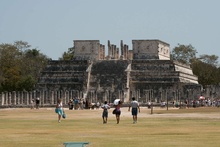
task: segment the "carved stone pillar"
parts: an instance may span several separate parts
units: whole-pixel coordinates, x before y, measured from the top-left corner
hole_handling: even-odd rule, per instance
[[[70,94],[70,98],[73,99],[73,91],[71,89]]]
[[[65,95],[67,103],[69,102],[70,98],[70,94],[68,90],[66,90]]]
[[[5,105],[8,105],[8,92],[6,92],[5,95]]]
[[[26,104],[27,105],[29,105],[29,92],[27,92],[25,91]]]
[[[49,95],[49,90],[46,90],[45,95],[45,104],[50,104],[51,101]]]
[[[29,93],[29,101],[28,99],[29,103],[30,104],[33,98],[32,95],[34,93],[30,92]]]
[[[63,104],[66,104],[66,99],[65,90],[62,90],[61,93],[61,97],[63,100]]]
[[[13,103],[11,103],[12,101],[12,95],[10,91],[8,94],[8,104],[9,106]]]
[[[13,98],[13,105],[16,105],[17,99],[16,91],[14,91],[12,92]]]
[[[5,95],[2,91],[1,98],[1,104],[3,107],[5,100]]]
[[[20,104],[20,94],[21,96],[20,92],[17,92],[17,104]]]
[[[22,90],[20,94],[21,94],[20,97],[21,103],[23,106],[24,102],[24,94]]]
[[[58,99],[57,97],[58,91],[54,91],[54,98],[56,104]]]
[[[54,91],[51,91],[51,104],[55,104],[54,97]]]
[[[44,91],[40,91],[40,97],[39,95],[40,101],[39,106],[44,105],[43,99],[44,101],[43,95],[44,97]]]
[[[33,94],[33,99],[36,99],[36,91],[34,91]]]

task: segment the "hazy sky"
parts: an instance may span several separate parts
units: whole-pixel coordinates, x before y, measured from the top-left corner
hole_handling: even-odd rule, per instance
[[[212,55],[214,54],[220,57],[220,47],[217,42],[220,41],[220,0],[0,0],[0,43],[13,43],[18,40],[27,41],[33,48],[37,48],[41,52],[56,61],[68,48],[73,46],[73,40],[100,40],[100,43],[107,46],[108,39],[111,43],[120,47],[120,40],[129,45],[129,49],[132,49],[131,42],[134,39],[157,39],[169,43],[172,50],[178,43],[186,45],[191,44],[198,52],[197,56],[204,54]]]

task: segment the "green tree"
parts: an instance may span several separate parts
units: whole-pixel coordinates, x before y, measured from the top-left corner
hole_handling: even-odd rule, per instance
[[[190,64],[192,59],[195,59],[196,58],[196,54],[197,52],[195,48],[190,44],[188,45],[184,45],[178,44],[178,46],[173,49],[171,53],[171,59],[173,60],[177,60],[179,62],[186,64]]]
[[[41,53],[40,52],[39,50],[35,49],[27,49],[29,50],[25,50],[23,54],[22,63],[22,75],[28,76],[28,75],[32,76],[33,79],[37,81],[37,79],[39,76],[40,72],[44,69],[48,62],[48,60],[50,60],[47,56]]]
[[[219,79],[219,72],[216,66],[204,62],[199,59],[195,59],[192,63],[191,65],[193,72],[197,77],[198,75],[198,80],[199,84],[204,85],[202,86],[209,85],[215,85],[219,83],[220,82]]]
[[[219,57],[215,55],[211,55],[203,54],[205,55],[200,55],[199,59],[205,63],[215,66],[219,65],[218,64],[218,59]]]
[[[220,69],[217,68],[218,64],[218,56],[214,55],[205,55],[207,54],[202,55],[201,54],[199,58],[196,58],[196,54],[197,52],[195,48],[191,45],[182,45],[178,44],[178,46],[173,49],[171,53],[171,58],[172,60],[176,60],[182,63],[190,65],[195,75],[198,76],[198,82],[204,86],[207,85],[215,85],[219,83],[220,83]]]
[[[21,59],[21,54],[18,49],[14,46],[10,44],[1,44],[0,47],[0,71],[1,75],[0,78],[0,82],[1,88],[2,90],[11,91],[17,88],[17,81],[19,81],[21,77],[20,73],[21,73],[20,67]]]
[[[0,92],[5,91],[28,90],[29,91],[33,89],[36,83],[40,73],[47,64],[47,62],[49,58],[41,53],[36,49],[31,49],[31,45],[30,45],[26,42],[21,41],[17,41],[13,44],[0,44]]]
[[[72,60],[74,56],[74,47],[70,47],[72,48],[68,48],[68,51],[63,53],[62,57],[58,59],[61,60]]]
[[[36,83],[37,82],[36,79],[35,79],[30,75],[26,76],[24,76],[18,81],[18,85],[17,90],[21,91],[24,90],[29,91],[33,90],[34,86]]]
[[[28,44],[28,42],[22,41],[15,41],[13,45],[21,52],[25,52],[23,51],[30,49],[31,45]]]

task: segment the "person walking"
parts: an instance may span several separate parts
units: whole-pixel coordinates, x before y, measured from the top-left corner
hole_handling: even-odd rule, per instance
[[[68,103],[69,106],[69,110],[73,110],[73,100],[71,98]]]
[[[133,119],[133,123],[137,123],[137,119],[138,109],[140,114],[140,109],[138,101],[135,100],[135,97],[132,97],[132,100],[129,106],[128,110],[129,112],[131,107],[132,107],[131,114],[132,112]]]
[[[34,99],[32,99],[31,102],[31,109],[34,109]]]
[[[110,107],[107,103],[107,101],[105,101],[103,106],[101,107],[103,110],[102,116],[103,120],[103,124],[107,123],[108,113],[108,109],[110,109]]]
[[[116,115],[116,119],[118,125],[120,121],[121,109],[120,111],[121,105],[122,104],[120,100],[116,103],[118,104],[113,106],[115,106],[115,111],[114,109],[115,113],[114,114]]]
[[[39,109],[40,102],[40,98],[38,97],[37,96],[36,103],[36,109]]]
[[[61,118],[63,115],[64,114],[62,100],[60,99],[59,98],[56,106],[56,112],[58,115],[58,122],[60,123],[61,122]]]

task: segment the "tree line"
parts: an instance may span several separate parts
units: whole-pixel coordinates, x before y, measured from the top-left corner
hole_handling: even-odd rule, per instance
[[[13,43],[4,43],[0,44],[0,92],[7,91],[21,91],[23,90],[30,91],[34,89],[40,75],[40,73],[46,66],[50,58],[42,53],[38,49],[30,47],[32,46],[27,43],[29,42],[21,41],[16,41]],[[175,60],[181,63],[188,64],[192,69],[194,74],[198,77],[198,83],[204,86],[207,85],[216,85],[220,83],[220,69],[218,63],[218,56],[214,55],[201,55],[197,58],[197,52],[195,48],[191,45],[186,45],[178,44],[171,52],[171,60]],[[71,60],[74,55],[74,47],[70,47],[67,51],[63,53],[59,60]]]
[[[12,44],[8,43],[4,43],[0,44],[0,92],[7,91],[20,91],[24,90],[29,91],[33,90],[38,79],[40,73],[47,64],[50,59],[45,55],[35,48],[31,48],[31,45],[28,44],[28,42],[20,41],[16,41]]]
[[[172,50],[171,55],[171,60],[175,60],[181,63],[188,64],[192,69],[193,73],[197,76],[198,76],[198,80],[199,84],[204,85],[202,86],[209,85],[216,85],[220,83],[220,68],[218,64],[218,59],[219,57],[215,55],[206,55],[208,54],[199,55],[197,58],[197,51],[191,44],[187,45],[183,45],[179,44]]]

